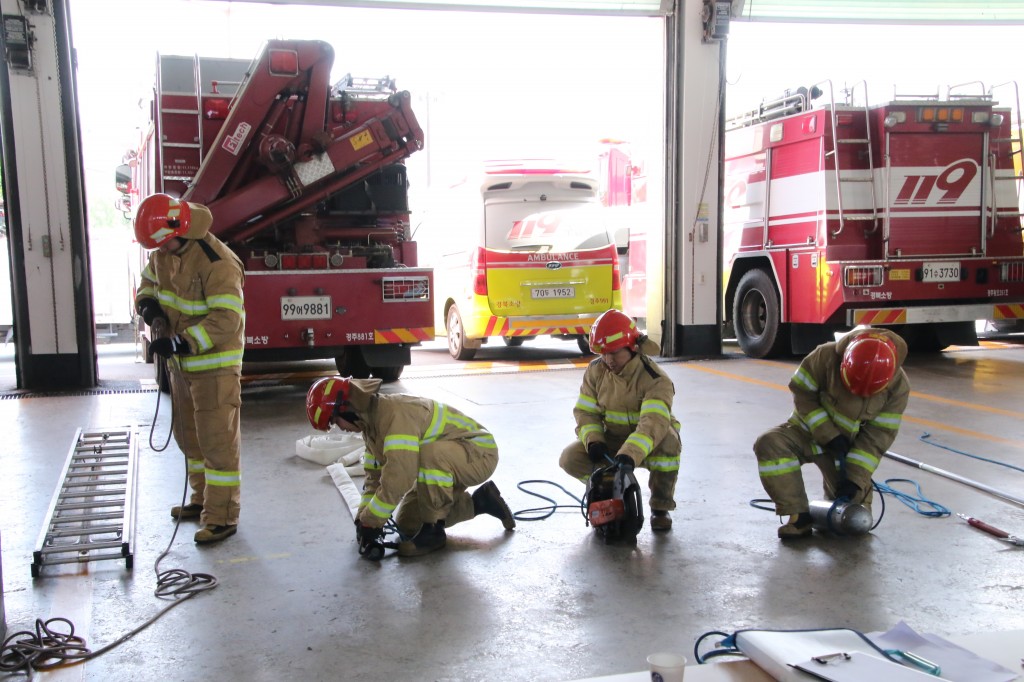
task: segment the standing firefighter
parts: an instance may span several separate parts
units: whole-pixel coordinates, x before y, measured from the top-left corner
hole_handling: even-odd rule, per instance
[[[199,518],[202,527],[194,534],[196,543],[216,542],[236,533],[240,509],[240,378],[244,336],[243,269],[239,260],[225,244],[208,232],[214,219],[207,207],[182,201],[157,193],[141,203],[134,223],[136,239],[144,248],[153,249],[134,302],[137,310],[153,333],[151,352],[169,360],[173,411],[173,435],[187,462],[189,483],[192,490],[190,504],[172,507],[171,515],[176,518]]]
[[[641,466],[649,469],[651,524],[653,530],[669,530],[672,526],[670,511],[675,509],[674,491],[679,469],[681,446],[678,421],[670,414],[675,391],[673,382],[647,354],[658,352],[658,345],[640,333],[632,319],[618,310],[611,309],[599,316],[590,332],[590,350],[602,356],[590,363],[585,372],[579,396],[573,411],[578,439],[563,449],[559,464],[565,472],[585,482],[597,466],[607,465],[612,458],[628,467]]]
[[[327,431],[333,423],[345,431],[362,434],[366,449],[363,457],[366,479],[356,521],[356,530],[361,554],[382,540],[385,524],[397,510],[396,523],[405,540],[398,545],[399,556],[419,556],[446,546],[446,528],[484,513],[500,519],[506,530],[512,530],[517,524],[496,485],[488,480],[498,464],[498,450],[492,435],[481,425],[454,408],[430,399],[401,394],[379,394],[381,380],[334,377],[319,380],[307,391],[306,414],[314,428]],[[466,488],[477,485],[481,486],[470,495]]]
[[[873,489],[872,476],[885,452],[895,440],[910,393],[909,382],[902,368],[907,352],[906,343],[895,333],[881,329],[857,329],[838,340],[822,344],[804,358],[788,385],[793,395],[794,409],[789,421],[761,435],[754,444],[762,485],[774,503],[778,514],[790,516],[788,523],[779,527],[778,536],[782,539],[809,536],[812,532],[810,507],[800,469],[803,464],[813,463],[821,470],[825,495],[831,499],[841,498],[870,507]]]

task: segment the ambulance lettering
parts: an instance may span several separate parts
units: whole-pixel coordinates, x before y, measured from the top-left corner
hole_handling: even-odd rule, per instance
[[[531,254],[527,257],[528,262],[565,261],[570,260],[580,260],[580,254],[575,252],[570,252],[566,253],[558,253],[554,254],[538,253]]]
[[[926,174],[910,174],[906,175],[902,186],[894,202],[897,205],[921,205],[932,204],[947,205],[956,203],[978,174],[978,164],[970,159],[963,159],[949,165],[936,175]],[[932,200],[933,189],[941,193],[937,200]]]

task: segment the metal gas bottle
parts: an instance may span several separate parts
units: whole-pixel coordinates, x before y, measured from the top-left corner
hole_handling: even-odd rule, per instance
[[[839,535],[859,535],[867,533],[872,527],[872,516],[870,510],[863,505],[844,501],[811,501],[810,510],[813,526],[818,529],[832,532]]]

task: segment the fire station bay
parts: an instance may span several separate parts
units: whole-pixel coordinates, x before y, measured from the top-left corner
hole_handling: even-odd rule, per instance
[[[4,295],[0,299],[0,422],[9,439],[0,456],[0,679],[104,680],[716,681],[899,680],[1006,681],[1024,679],[1024,169],[1019,60],[1004,50],[1024,37],[1024,7],[1012,0],[682,0],[479,2],[238,1],[0,0],[5,68],[0,70]],[[119,16],[118,38],[97,18]],[[909,66],[912,85],[889,84]]]

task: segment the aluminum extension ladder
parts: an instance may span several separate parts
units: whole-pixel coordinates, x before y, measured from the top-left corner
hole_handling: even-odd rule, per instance
[[[126,568],[131,571],[133,564],[137,475],[137,429],[133,426],[110,429],[77,430],[63,470],[63,478],[52,499],[46,521],[33,551],[32,578],[39,577],[42,566],[66,563],[80,563],[108,559],[124,559]]]

